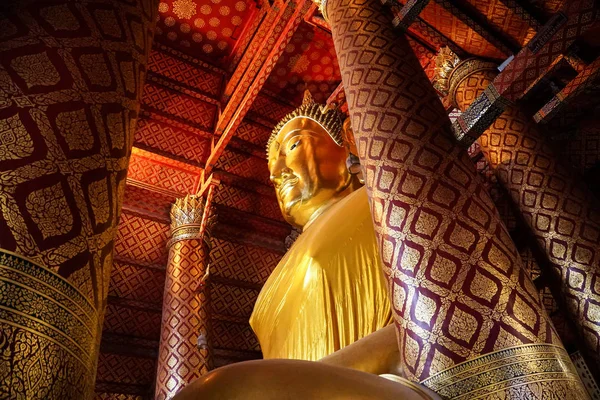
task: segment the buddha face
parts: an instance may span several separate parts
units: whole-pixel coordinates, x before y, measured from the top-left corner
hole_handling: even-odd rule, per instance
[[[309,222],[314,214],[337,198],[345,196],[345,191],[351,183],[351,177],[346,165],[348,153],[345,147],[337,145],[325,130],[316,122],[307,118],[295,118],[286,124],[280,131],[270,147],[268,163],[270,174],[270,179],[274,185],[278,202],[284,217],[291,224],[301,228]]]

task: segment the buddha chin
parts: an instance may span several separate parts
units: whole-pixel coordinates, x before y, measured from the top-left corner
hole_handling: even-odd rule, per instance
[[[298,207],[302,205],[304,194],[298,178],[294,177],[289,179],[283,183],[277,192],[277,198],[283,215],[286,220],[292,224],[295,225],[293,221],[295,221],[294,212]]]

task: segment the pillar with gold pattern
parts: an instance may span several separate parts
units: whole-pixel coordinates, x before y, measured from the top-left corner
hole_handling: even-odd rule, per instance
[[[328,0],[320,6],[330,23],[351,119],[365,175],[373,220],[386,275],[398,334],[401,363],[407,378],[421,382],[446,399],[489,398],[541,399],[549,395],[573,399],[588,397],[544,310],[536,289],[524,269],[516,248],[466,152],[455,143],[445,111],[405,37],[395,31],[379,0]]]
[[[171,210],[171,227],[172,237],[169,243],[169,258],[166,274],[161,333],[158,362],[156,389],[156,400],[169,399],[190,382],[213,369],[213,364],[210,335],[209,270],[210,235],[215,222],[216,215],[212,212],[210,204],[213,191],[210,187],[206,200],[201,196],[187,196],[176,201]]]
[[[506,188],[550,265],[555,285],[559,290],[574,324],[578,329],[586,349],[585,356],[593,370],[600,371],[600,206],[581,178],[564,167],[542,136],[534,122],[514,105],[508,105],[505,110],[480,137],[479,142],[483,152],[502,184]],[[445,48],[438,56],[437,84],[448,93],[452,102],[464,112],[475,99],[495,96],[492,82],[498,71],[495,64],[477,59],[460,60]]]
[[[113,243],[122,200],[131,146],[158,2],[153,0],[61,1],[3,1],[0,7],[0,353],[0,398],[53,399],[87,399],[92,395],[103,318],[112,261]]]

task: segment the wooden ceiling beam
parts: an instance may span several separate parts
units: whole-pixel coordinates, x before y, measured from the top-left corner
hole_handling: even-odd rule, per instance
[[[457,0],[434,0],[436,3],[450,12],[457,18],[481,36],[488,42],[508,56],[516,53],[520,50],[519,46],[501,32],[492,27],[479,12],[474,9],[470,9],[469,5],[465,3],[458,4]]]
[[[383,0],[383,4],[388,5],[394,15],[393,24],[397,27],[411,33],[415,37],[432,49],[436,51],[443,47],[448,47],[461,58],[466,58],[469,54],[454,42],[419,17],[419,14],[429,2],[429,0],[417,0],[411,1],[403,5],[396,0]]]
[[[538,31],[545,22],[545,21],[542,17],[538,15],[531,9],[525,5],[522,1],[518,0],[500,0],[500,2],[510,9],[516,14],[524,21],[528,23],[532,28]]]
[[[594,0],[570,0],[565,2],[560,13],[555,14],[538,32],[536,36],[532,39],[496,77],[483,94],[463,113],[456,120],[453,124],[453,128],[460,143],[467,147],[481,135],[496,119],[510,102],[515,102],[523,98],[535,85],[536,81],[545,75],[553,67],[554,61],[570,48],[577,38],[594,31],[600,26],[600,16],[596,8]],[[550,114],[557,105],[549,104],[543,112]],[[589,77],[596,73],[592,66]],[[540,114],[536,117],[540,120],[544,117]],[[572,85],[575,93],[575,81]]]
[[[558,93],[534,115],[534,120],[539,123],[546,123],[558,114],[562,110],[571,103],[575,102],[578,97],[588,91],[592,91],[593,88],[598,86],[598,81],[600,78],[600,57],[587,66]]]
[[[394,27],[401,29],[405,31],[416,20],[423,9],[428,5],[430,0],[408,0],[403,6],[395,0],[384,0],[384,4],[389,5],[394,15],[393,23]]]
[[[303,17],[313,3],[309,0],[301,0],[295,1],[289,0],[280,11],[277,19],[268,32],[268,37],[261,40],[260,51],[254,54],[253,60],[246,70],[219,119],[215,131],[219,139],[212,149],[211,153],[207,160],[205,176],[210,175],[219,158],[258,94],[299,25],[303,21]]]
[[[251,26],[248,30],[246,34],[252,36],[231,77],[227,82],[223,93],[222,100],[228,102],[239,84],[244,79],[246,74],[251,73],[249,69],[254,60],[260,53],[269,38],[269,33],[278,16],[284,11],[285,7],[280,8],[264,8],[258,12]],[[239,41],[244,41],[248,39],[241,37]]]

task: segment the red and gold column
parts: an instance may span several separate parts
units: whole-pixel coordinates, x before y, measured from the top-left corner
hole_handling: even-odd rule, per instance
[[[102,323],[112,262],[113,243],[122,200],[132,140],[152,37],[157,0],[55,1],[24,0],[2,2],[0,8],[0,349],[0,398],[55,399],[87,399],[92,395]]]
[[[543,254],[552,267],[551,274],[568,310],[567,314],[578,329],[586,349],[585,357],[596,371],[600,371],[600,207],[592,194],[581,179],[565,168],[541,135],[534,122],[514,105],[509,105],[479,139],[482,151],[523,217]],[[491,83],[498,72],[495,64],[475,59],[470,59],[460,62],[445,49],[438,57],[440,82],[454,104],[463,111],[484,92],[493,96],[494,87]]]
[[[540,398],[551,392],[556,396],[572,399],[588,397],[542,306],[538,293],[523,267],[517,251],[466,152],[455,143],[445,111],[406,39],[394,30],[379,0],[328,0],[321,6],[330,23],[354,132],[357,138],[360,159],[364,169],[374,224],[392,301],[399,342],[402,366],[409,379],[421,382],[445,398]]]
[[[206,200],[200,196],[187,196],[176,201],[171,210],[171,223],[172,237],[169,244],[169,259],[166,274],[162,321],[162,331],[159,350],[156,390],[156,400],[169,399],[189,383],[213,369],[213,362],[210,337],[209,270],[210,235],[216,217],[210,207],[214,186],[210,186]]]

